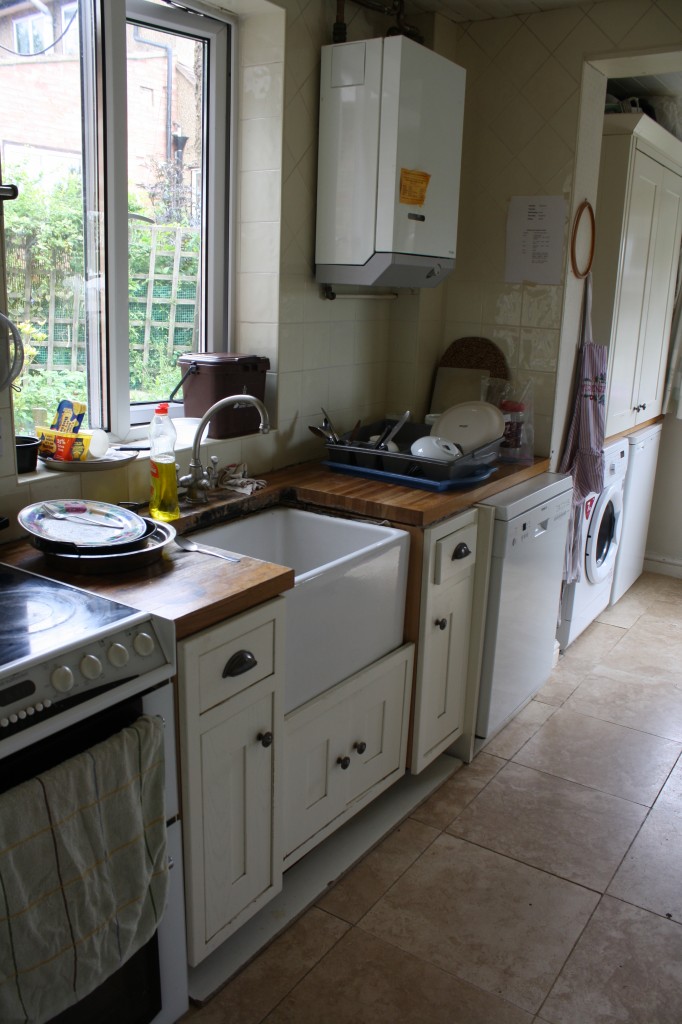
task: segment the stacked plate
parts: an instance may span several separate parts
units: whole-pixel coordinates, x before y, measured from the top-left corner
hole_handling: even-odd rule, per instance
[[[64,565],[71,565],[76,572],[99,572],[126,571],[147,565],[161,557],[165,546],[175,538],[175,529],[170,525],[141,517],[132,511],[109,503],[81,499],[52,499],[27,506],[18,513],[18,522],[29,535],[32,543],[49,557]]]
[[[500,438],[504,435],[505,421],[502,412],[493,404],[480,401],[472,401],[455,405],[447,409],[432,425],[431,436],[445,439],[456,444],[465,455],[475,451]]]

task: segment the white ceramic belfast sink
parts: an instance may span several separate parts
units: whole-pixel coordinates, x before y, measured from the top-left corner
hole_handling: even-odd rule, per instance
[[[409,544],[409,534],[391,527],[280,507],[191,533],[193,540],[295,569],[295,589],[286,592],[286,631],[285,712],[290,711],[393,650],[402,644]]]

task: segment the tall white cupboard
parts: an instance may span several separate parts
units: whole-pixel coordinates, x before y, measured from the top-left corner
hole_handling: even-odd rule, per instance
[[[592,319],[595,342],[609,345],[607,381],[606,437],[622,434],[661,413],[682,227],[682,143],[646,115],[613,114],[605,116],[596,215],[596,240],[593,270],[593,300]]]

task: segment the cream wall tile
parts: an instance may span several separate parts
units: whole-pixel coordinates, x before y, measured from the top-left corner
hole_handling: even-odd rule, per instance
[[[561,286],[543,285],[525,285],[523,292],[522,317],[521,322],[523,326],[559,328],[562,308],[563,290]]]
[[[501,349],[504,354],[510,369],[514,370],[518,365],[519,346],[520,336],[520,329],[512,327],[504,327],[493,324],[482,324],[482,336],[491,339]]]
[[[263,171],[251,171],[240,174],[240,216],[242,222],[251,221],[278,221],[280,214],[281,180],[279,170],[265,170]]]
[[[519,88],[523,87],[533,75],[545,62],[548,56],[548,49],[526,25],[522,24],[519,29],[511,38],[497,55],[495,61],[496,65],[514,87]]]
[[[344,365],[352,365],[355,360],[355,342],[356,324],[351,321],[331,322],[329,326],[330,336],[330,347],[329,352],[331,365],[335,366]]]
[[[240,107],[239,111],[241,119],[277,116],[281,115],[283,100],[283,67],[282,63],[245,66],[242,70],[240,84]]]
[[[270,365],[270,371],[275,375],[279,366],[279,357],[278,353],[279,345],[278,329],[276,324],[264,323],[243,323],[238,325],[237,340],[237,351],[247,354],[251,354],[267,358]]]
[[[360,383],[358,368],[354,366],[342,366],[337,368],[330,374],[329,385],[329,402],[332,408],[328,411],[332,417],[335,409],[350,408],[354,406]]]
[[[281,167],[281,121],[279,117],[262,117],[241,121],[239,130],[240,136],[240,163],[242,171],[257,171],[277,169]]]
[[[335,405],[335,395],[330,384],[330,376],[334,376],[337,371],[331,372],[327,367],[316,369],[304,369],[301,375],[301,411],[303,415],[319,414],[321,406]],[[352,368],[342,368],[346,370]]]
[[[277,421],[285,421],[294,417],[300,409],[302,394],[302,385],[301,372],[280,373],[278,377],[278,404]]]
[[[284,36],[283,27],[284,17],[283,13],[273,11],[273,14],[262,14],[246,18],[240,21],[240,61],[243,66],[284,61]]]
[[[551,372],[555,372],[557,363],[559,342],[559,330],[522,328],[520,338],[519,361],[519,368]]]
[[[279,244],[280,226],[278,221],[271,222],[245,222],[240,227],[240,272],[245,273],[276,273],[279,268]]]
[[[567,8],[557,10],[531,14],[526,20],[526,26],[546,47],[548,51],[554,52],[571,31],[577,26],[584,16],[582,11],[577,8]]]
[[[531,371],[519,370],[515,376],[520,387],[529,382],[532,386],[533,407],[536,415],[551,416],[553,409],[556,384],[555,374]]]
[[[301,325],[297,324],[286,324],[279,327],[279,347],[278,356],[280,373],[303,369],[303,335]]]
[[[237,275],[237,293],[238,299],[237,314],[240,321],[269,322],[275,323],[278,317],[279,295],[279,278],[277,274],[253,273],[242,273]]]
[[[469,321],[476,324],[482,319],[483,299],[483,287],[479,282],[466,280],[457,280],[457,267],[454,276],[446,283],[445,304],[445,320]]]
[[[281,323],[288,324],[292,323],[303,324],[304,298],[307,282],[303,275],[281,275],[280,280],[280,294],[279,317]]]
[[[521,321],[522,297],[522,286],[513,284],[485,284],[480,290],[482,298],[481,307],[481,319],[489,323],[518,326]]]
[[[331,366],[330,349],[330,323],[305,323],[303,329],[303,340],[304,344],[303,355],[303,369],[313,369]]]

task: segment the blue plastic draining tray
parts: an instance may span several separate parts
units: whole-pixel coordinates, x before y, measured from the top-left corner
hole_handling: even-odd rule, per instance
[[[446,480],[433,480],[415,476],[404,475],[376,469],[372,469],[325,460],[322,464],[334,471],[349,475],[374,479],[403,486],[440,492],[471,487],[481,484],[496,472],[498,467],[489,465],[476,468],[472,467],[468,475]]]

